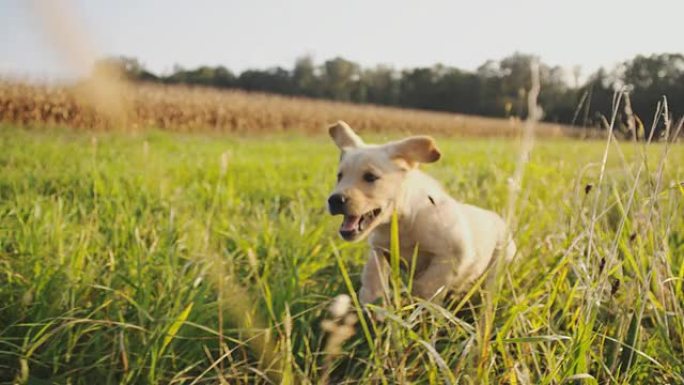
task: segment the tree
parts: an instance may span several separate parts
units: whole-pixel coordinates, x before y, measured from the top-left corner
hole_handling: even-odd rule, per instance
[[[411,70],[403,71],[400,81],[400,93],[399,100],[401,106],[423,109],[434,109],[434,102],[433,98],[434,88],[434,75],[431,68],[418,68]]]
[[[214,67],[202,66],[192,70],[186,70],[181,67],[176,67],[173,74],[166,78],[166,82],[173,83],[191,84],[207,86],[224,87],[234,87],[236,79],[232,72],[222,66]]]
[[[527,94],[531,81],[531,63],[539,59],[532,55],[517,52],[498,61],[489,59],[475,71],[467,71],[441,64],[398,71],[387,65],[364,69],[356,63],[340,57],[332,58],[318,66],[309,55],[297,59],[292,70],[276,67],[264,70],[249,69],[236,76],[228,68],[204,66],[188,70],[176,65],[171,75],[159,77],[149,72],[135,58],[119,57],[102,59],[94,67],[94,75],[103,72],[135,80],[190,84],[320,98],[361,103],[367,103],[490,116],[517,116],[523,118],[527,115]],[[632,109],[648,132],[657,103],[666,95],[672,121],[681,116],[684,103],[684,56],[680,54],[661,54],[648,56],[638,56],[611,70],[602,68],[590,76],[585,84],[579,85],[579,67],[573,68],[573,72],[539,63],[542,86],[538,101],[545,113],[544,120],[577,125],[598,127],[612,115],[615,92],[619,90],[629,90]],[[617,131],[630,125],[630,119],[623,106],[621,111],[617,111]],[[662,124],[655,128],[662,131]]]
[[[639,55],[630,61],[624,62],[622,81],[629,90],[633,111],[645,125],[645,133],[650,135],[650,129],[653,124],[653,117],[658,103],[665,97],[667,98],[669,112],[675,116],[681,116],[684,109],[684,56],[680,54],[661,54],[647,57]],[[662,118],[655,128],[658,135],[664,128],[664,122]]]
[[[312,97],[320,97],[322,94],[320,78],[318,78],[316,68],[312,58],[309,56],[303,56],[296,60],[294,69],[292,75],[292,80],[295,88],[294,93],[301,95]]]
[[[355,83],[360,80],[360,68],[357,64],[339,57],[324,62],[322,67],[323,95],[328,98],[335,100],[348,101],[352,100],[352,93],[355,87]]]
[[[112,76],[119,77],[134,81],[158,81],[158,77],[145,69],[143,65],[138,60],[134,58],[123,56],[105,58],[97,61],[93,65],[92,75],[96,77],[99,76]]]
[[[242,89],[249,91],[271,92],[288,95],[293,94],[293,84],[290,72],[280,67],[276,67],[268,70],[248,70],[243,72],[237,80],[237,86]]]
[[[389,105],[397,105],[399,101],[400,90],[399,85],[398,76],[394,69],[387,66],[380,65],[372,69],[365,70],[362,75],[361,82],[366,86],[366,98],[368,102],[376,104]]]

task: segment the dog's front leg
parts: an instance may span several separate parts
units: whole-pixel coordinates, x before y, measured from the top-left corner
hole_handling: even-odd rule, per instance
[[[428,266],[418,277],[414,278],[413,287],[413,294],[424,299],[432,299],[442,287],[446,287],[449,283],[449,279],[453,272],[453,267],[451,261],[437,259],[433,259]],[[443,290],[436,296],[438,300],[445,294],[446,290]]]
[[[371,303],[383,295],[387,287],[388,264],[381,251],[371,250],[368,260],[365,265],[362,274],[361,280],[362,285],[359,294],[359,299],[362,304],[366,304]]]

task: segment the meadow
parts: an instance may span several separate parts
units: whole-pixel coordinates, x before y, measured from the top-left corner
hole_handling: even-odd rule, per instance
[[[148,383],[190,384],[207,383],[424,383],[521,384],[600,383],[684,383],[684,151],[680,145],[593,141],[541,140],[535,144],[510,221],[519,250],[517,260],[501,271],[496,284],[497,290],[478,303],[476,287],[472,296],[439,306],[409,297],[405,275],[392,282],[399,299],[372,310],[387,315],[382,323],[352,308],[345,317],[328,311],[334,297],[347,293],[354,301],[366,245],[343,243],[336,234],[339,219],[328,216],[324,202],[334,183],[337,151],[325,135],[222,136],[209,133],[190,134],[147,131],[134,133],[88,132],[66,129],[27,129],[3,124],[0,131],[0,381],[27,384]],[[444,159],[425,169],[444,183],[447,190],[459,199],[504,213],[520,145],[518,140],[437,137]],[[399,138],[400,134],[371,134],[376,141]]]

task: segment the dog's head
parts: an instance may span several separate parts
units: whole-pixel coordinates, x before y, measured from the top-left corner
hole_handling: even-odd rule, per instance
[[[441,155],[432,138],[427,136],[415,136],[382,145],[367,145],[345,122],[340,121],[329,128],[329,133],[335,143],[340,148],[341,153],[336,186],[328,201],[329,210],[332,215],[344,215],[339,231],[344,240],[353,241],[362,239],[380,224],[388,223],[402,188],[407,172],[416,167],[420,163],[429,163],[437,161]]]

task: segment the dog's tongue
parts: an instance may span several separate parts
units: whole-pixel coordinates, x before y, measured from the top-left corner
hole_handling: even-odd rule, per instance
[[[357,216],[345,215],[344,220],[340,228],[341,231],[351,231],[356,230],[358,224],[361,216]]]

